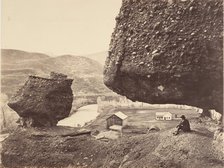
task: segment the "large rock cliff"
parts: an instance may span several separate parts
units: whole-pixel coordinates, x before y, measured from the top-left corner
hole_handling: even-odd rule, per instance
[[[223,109],[223,8],[221,0],[124,0],[119,14],[116,19],[117,23],[111,39],[109,54],[104,70],[104,82],[110,89],[135,101],[141,101],[151,103],[170,103],[191,105],[206,109],[214,109],[222,113]]]

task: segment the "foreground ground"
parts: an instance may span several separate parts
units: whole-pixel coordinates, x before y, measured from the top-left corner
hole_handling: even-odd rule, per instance
[[[86,134],[82,135],[78,135],[78,130],[74,128],[64,127],[59,127],[44,129],[24,129],[20,128],[11,135],[3,142],[2,163],[7,167],[22,167],[26,166],[43,167],[62,167],[79,168],[83,167],[94,168],[104,167],[125,168],[141,168],[145,167],[152,168],[186,168],[196,168],[200,167],[207,168],[222,168],[224,163],[223,160],[223,133],[213,133],[217,126],[196,120],[192,122],[192,127],[193,131],[190,133],[173,136],[172,133],[175,129],[162,130],[158,132],[151,132],[147,134],[125,134],[119,139],[106,141],[96,140],[93,136]]]

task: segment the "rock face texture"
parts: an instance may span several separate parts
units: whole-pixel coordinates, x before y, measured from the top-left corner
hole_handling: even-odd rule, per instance
[[[25,84],[9,101],[8,106],[17,112],[21,118],[23,126],[55,126],[58,121],[68,116],[72,107],[73,96],[71,87],[73,79],[67,79],[67,76],[62,74],[51,73],[51,77],[50,79],[33,76],[30,76]]]
[[[117,23],[111,39],[109,54],[104,69],[104,82],[107,87],[120,94],[127,96],[130,100],[152,103],[168,103],[183,104],[195,106],[205,109],[214,109],[222,113],[223,111],[223,8],[221,0],[138,0],[123,0],[122,6],[119,14],[116,19]]]

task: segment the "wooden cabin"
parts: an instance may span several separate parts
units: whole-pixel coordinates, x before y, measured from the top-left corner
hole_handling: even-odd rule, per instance
[[[122,126],[122,127],[127,124],[127,118],[128,116],[121,112],[116,112],[118,113],[115,113],[106,119],[107,121],[107,129],[111,128],[110,127],[115,125]]]

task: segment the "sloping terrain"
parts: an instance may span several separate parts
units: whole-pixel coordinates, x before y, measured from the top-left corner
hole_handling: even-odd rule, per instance
[[[191,125],[193,129],[192,133],[181,134],[177,136],[173,136],[172,133],[174,129],[147,134],[129,135],[127,134],[116,140],[110,140],[106,142],[95,139],[89,135],[76,135],[77,130],[72,128],[60,127],[40,129],[19,129],[13,134],[8,137],[3,143],[2,162],[4,166],[11,167],[33,166],[38,167],[66,167],[75,168],[80,167],[97,168],[101,167],[128,168],[181,168],[196,168],[200,167],[207,168],[223,168],[223,148],[222,144],[216,144],[217,149],[214,146],[214,133],[210,131],[200,124],[195,123]]]
[[[1,59],[4,64],[18,62],[26,61],[27,59],[27,61],[36,60],[49,58],[49,56],[45,54],[39,53],[31,53],[19,50],[7,49],[2,49],[1,51],[2,57]]]
[[[45,77],[49,76],[51,71],[62,73],[68,75],[68,77],[74,79],[72,87],[74,95],[85,93],[91,94],[109,92],[109,90],[104,86],[102,76],[102,65],[99,63],[91,59],[79,56],[66,55],[55,57],[50,57],[44,54],[36,53],[30,53],[23,51],[7,49],[2,49],[1,80],[2,93],[4,93],[10,96],[16,92],[20,86],[24,84],[26,79],[27,79],[28,75],[35,75]]]
[[[106,58],[108,55],[108,51],[102,51],[104,52],[99,52],[87,55],[85,55],[85,57],[90,58],[101,63],[103,66],[105,63]]]

